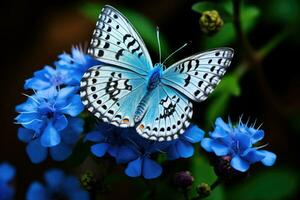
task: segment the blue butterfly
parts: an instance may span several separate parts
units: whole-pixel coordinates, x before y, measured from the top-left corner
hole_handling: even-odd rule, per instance
[[[233,56],[233,49],[229,48],[220,48],[201,53],[196,54],[177,62],[166,69],[162,62],[153,65],[149,54],[143,41],[136,30],[126,18],[118,11],[110,6],[105,6],[102,10],[96,25],[88,52],[90,54],[103,63],[91,68],[82,76],[80,93],[82,101],[86,108],[96,116],[104,121],[120,127],[136,127],[137,132],[142,136],[151,140],[168,141],[175,139],[189,126],[193,111],[191,100],[198,102],[204,101],[207,97],[214,89],[229,66]]]

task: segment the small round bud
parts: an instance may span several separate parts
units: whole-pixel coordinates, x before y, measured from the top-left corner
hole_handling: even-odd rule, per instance
[[[196,189],[199,196],[199,197],[204,198],[208,197],[211,193],[211,187],[206,183],[200,183],[202,184],[198,185]]]
[[[92,190],[93,188],[96,184],[96,180],[92,172],[88,171],[87,171],[81,176],[80,181],[81,185],[87,190]]]
[[[194,180],[194,178],[189,171],[180,171],[182,172],[177,172],[174,177],[174,181],[175,185],[182,189],[188,189],[192,184]]]
[[[199,21],[202,32],[203,32],[210,35],[215,33],[219,31],[223,25],[224,23],[221,17],[217,11],[216,10],[213,10],[209,11],[204,11],[201,16]]]
[[[232,158],[229,156],[226,156],[222,157],[214,157],[213,163],[214,167],[214,170],[217,176],[224,181],[230,181],[241,178],[242,177],[247,176],[247,173],[243,173],[238,171],[233,168],[230,164]]]

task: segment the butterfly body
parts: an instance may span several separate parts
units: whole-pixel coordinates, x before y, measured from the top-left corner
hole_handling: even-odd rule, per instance
[[[219,82],[230,63],[233,56],[233,50],[230,48],[221,48],[215,49],[202,53],[195,54],[172,65],[166,69],[162,63],[152,64],[152,61],[143,41],[129,21],[118,11],[110,6],[105,6],[102,11],[99,17],[88,52],[104,64],[90,68],[84,75],[81,81],[81,91],[80,93],[83,103],[91,113],[104,121],[120,127],[136,127],[137,132],[142,136],[151,140],[164,141],[169,141],[177,138],[188,126],[193,112],[191,100],[198,102],[205,100]]]

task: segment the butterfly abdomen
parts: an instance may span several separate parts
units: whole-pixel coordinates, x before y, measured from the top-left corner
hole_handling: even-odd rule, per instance
[[[141,120],[143,117],[144,116],[149,104],[149,100],[152,92],[152,90],[148,90],[142,99],[139,103],[137,107],[135,112],[134,119],[135,123],[141,121]]]

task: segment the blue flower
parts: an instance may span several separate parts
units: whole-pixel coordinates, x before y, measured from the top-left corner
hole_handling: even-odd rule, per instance
[[[48,157],[48,151],[53,160],[62,161],[68,158],[72,154],[73,148],[75,144],[78,140],[80,138],[80,134],[83,132],[83,128],[84,122],[82,119],[73,117],[68,117],[68,125],[66,128],[59,132],[60,138],[61,136],[61,141],[58,145],[50,147],[46,147],[42,145],[40,136],[38,137],[39,134],[32,130],[24,128],[19,128],[18,133],[18,138],[23,142],[27,143],[26,151],[30,159],[33,163],[39,163],[43,161]]]
[[[13,179],[15,175],[15,168],[9,164],[7,163],[1,163],[0,166],[0,200],[9,200],[13,199],[14,193],[14,189],[9,185],[10,183]]]
[[[29,187],[26,195],[26,199],[29,200],[51,200],[55,199],[78,200],[88,200],[89,196],[88,192],[81,188],[80,184],[77,178],[73,176],[66,176],[63,171],[56,169],[51,169],[53,170],[49,170],[45,173],[44,178],[46,182],[46,184],[42,184],[42,183],[36,181],[32,183]]]
[[[45,66],[44,69],[37,71],[34,73],[34,77],[26,80],[24,87],[26,89],[42,90],[51,88],[52,87],[56,87],[62,85],[67,85],[71,82],[71,78],[70,74],[67,73],[67,71],[59,70],[57,70],[49,66]]]
[[[186,131],[181,135],[180,134],[179,138],[171,142],[171,145],[166,149],[167,153],[168,159],[173,160],[180,158],[187,158],[191,157],[194,153],[194,150],[193,143],[197,143],[201,141],[205,133],[198,126],[194,125],[190,125]]]
[[[18,124],[22,124],[25,128],[35,131],[35,137],[40,137],[41,145],[45,147],[52,147],[57,145],[61,143],[61,131],[67,127],[68,123],[68,116],[75,117],[83,111],[84,107],[80,99],[80,95],[76,94],[76,89],[73,87],[66,87],[59,90],[53,87],[47,90],[42,90],[38,91],[35,95],[29,96],[28,100],[20,105],[16,106],[16,111],[20,113],[16,118]]]
[[[251,164],[258,162],[262,162],[265,166],[271,166],[275,163],[276,157],[274,153],[264,150],[258,150],[262,147],[255,147],[254,145],[258,142],[263,139],[264,135],[264,131],[253,127],[249,127],[245,124],[240,121],[238,125],[234,126],[230,123],[226,124],[221,118],[218,118],[215,123],[215,130],[209,134],[210,138],[204,138],[201,143],[201,146],[208,152],[214,152],[217,156],[228,157],[230,158],[230,165],[235,169],[239,171],[244,172],[248,170]]]
[[[104,156],[107,153],[113,157],[115,158],[117,163],[125,163],[132,159],[136,157],[136,154],[128,144],[129,142],[126,137],[127,137],[128,133],[132,131],[132,129],[128,128],[122,128],[118,127],[105,123],[100,123],[96,126],[98,127],[93,131],[87,134],[85,139],[89,141],[91,141],[97,143],[91,146],[91,151],[95,156],[100,157]]]
[[[59,54],[59,59],[55,64],[55,65],[57,69],[58,70],[64,74],[68,74],[68,77],[70,77],[70,80],[68,80],[68,84],[79,85],[81,79],[84,73],[91,67],[100,64],[100,61],[96,60],[90,56],[86,54],[79,48],[74,47],[76,48],[72,48],[71,53],[72,54],[68,54],[64,53],[60,55]]]
[[[156,178],[160,176],[162,172],[162,168],[154,159],[153,161],[153,156],[158,153],[162,153],[170,144],[170,142],[162,142],[152,141],[144,138],[137,134],[134,129],[128,136],[127,136],[130,141],[130,145],[134,150],[136,153],[136,158],[128,163],[128,164],[125,170],[125,174],[131,177],[137,177],[142,176],[146,179],[152,179]]]
[[[104,123],[98,125],[96,130],[91,132],[87,134],[86,139],[93,142],[97,143],[91,146],[91,152],[95,155],[99,157],[103,156],[107,153],[115,158],[117,163],[128,163],[128,164],[125,170],[125,174],[131,177],[137,177],[142,176],[147,179],[155,178],[161,175],[162,171],[162,167],[155,161],[152,158],[154,154],[162,152],[171,143],[167,142],[155,142],[142,138],[144,137],[139,136],[135,129],[136,128],[122,128],[111,125]]]

